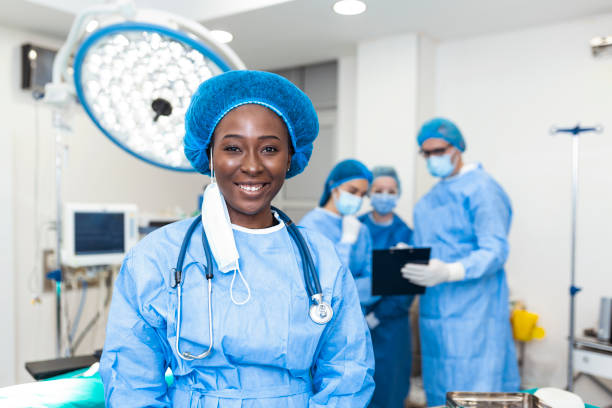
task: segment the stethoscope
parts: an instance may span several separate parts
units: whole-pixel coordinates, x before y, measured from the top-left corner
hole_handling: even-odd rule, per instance
[[[182,302],[183,267],[185,257],[190,240],[197,226],[201,224],[201,214],[192,223],[186,233],[182,243],[174,272],[174,282],[171,287],[177,288],[177,316],[176,349],[180,358],[188,361],[206,358],[212,352],[213,342],[212,307],[211,303],[213,268],[211,251],[204,229],[202,233],[202,241],[206,260],[205,275],[208,285],[209,348],[201,354],[195,355],[188,352],[181,352],[179,348],[181,328]],[[310,302],[309,315],[313,322],[323,325],[329,322],[333,316],[333,310],[329,303],[323,301],[322,291],[318,275],[309,249],[301,233],[289,217],[277,208],[272,207],[272,209],[284,223],[289,234],[298,248],[303,267],[303,274],[306,288]]]

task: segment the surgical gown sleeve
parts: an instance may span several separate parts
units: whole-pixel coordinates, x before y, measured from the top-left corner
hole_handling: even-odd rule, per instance
[[[315,392],[309,402],[309,408],[316,408],[323,407],[336,408],[345,407],[349,408],[366,407],[374,391],[374,358],[370,334],[360,308],[359,299],[353,279],[347,269],[343,266],[337,277],[332,298],[333,318],[326,328],[320,342],[312,373]]]
[[[512,213],[509,200],[504,191],[495,182],[481,187],[475,194],[469,196],[469,212],[472,222],[476,249],[470,252],[468,256],[460,260],[466,271],[465,279],[478,279],[485,275],[494,273],[501,270],[508,256],[509,248],[507,237],[510,226]]]
[[[366,226],[362,225],[357,241],[351,244],[340,242],[336,244],[336,250],[341,261],[344,265],[348,265],[356,284],[361,304],[365,306],[369,306],[379,299],[379,297],[372,297],[371,292],[372,256],[372,240],[369,232]]]
[[[170,407],[171,403],[167,394],[167,387],[164,375],[167,367],[164,350],[159,335],[153,325],[162,326],[161,317],[150,314],[142,300],[147,300],[148,294],[162,290],[165,286],[161,277],[149,276],[136,279],[133,264],[135,260],[132,251],[125,259],[115,283],[107,327],[105,343],[100,365],[100,373],[104,386],[106,407]],[[149,319],[143,318],[143,312],[149,314]]]

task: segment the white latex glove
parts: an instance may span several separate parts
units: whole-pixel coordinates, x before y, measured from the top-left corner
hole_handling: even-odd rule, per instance
[[[403,242],[399,242],[394,246],[390,249],[407,249],[411,248],[411,246]]]
[[[372,330],[377,327],[380,323],[379,319],[375,316],[374,312],[369,312],[365,317],[367,324],[370,330]]]
[[[353,244],[357,240],[362,224],[354,215],[342,216],[342,233],[341,242],[346,243]]]
[[[436,259],[431,259],[428,265],[416,264],[409,263],[404,266],[401,271],[404,278],[417,285],[430,287],[445,282],[459,281],[465,278],[465,269],[460,262],[450,263],[446,263]]]

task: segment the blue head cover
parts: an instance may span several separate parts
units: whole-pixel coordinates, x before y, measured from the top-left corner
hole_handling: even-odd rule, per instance
[[[368,168],[364,164],[357,160],[353,159],[346,159],[336,164],[328,176],[325,183],[323,193],[319,202],[319,206],[324,206],[329,199],[332,189],[348,181],[356,179],[366,179],[370,185],[372,181],[372,174]]]
[[[236,107],[247,104],[259,104],[270,109],[282,118],[288,130],[293,149],[291,165],[286,177],[292,177],[302,172],[307,165],[313,149],[313,142],[318,135],[319,127],[318,118],[310,99],[300,90],[288,80],[278,75],[266,72],[241,70],[228,72],[211,78],[202,83],[193,96],[186,114],[185,123],[184,151],[187,158],[195,169],[204,175],[210,175],[208,149],[216,126],[226,114]]]
[[[401,194],[401,186],[399,178],[395,169],[391,166],[377,166],[372,169],[373,181],[379,177],[391,177],[396,181],[398,190],[398,195]]]
[[[461,151],[464,152],[466,148],[466,143],[459,129],[454,123],[447,119],[443,118],[434,118],[424,123],[421,128],[416,139],[420,147],[425,140],[432,138],[438,138],[446,141]]]

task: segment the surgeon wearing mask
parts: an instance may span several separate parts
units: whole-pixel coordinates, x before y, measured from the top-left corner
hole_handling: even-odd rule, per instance
[[[426,293],[420,298],[420,326],[423,380],[428,406],[444,405],[447,391],[512,392],[517,391],[520,383],[515,349],[510,328],[508,291],[504,266],[508,253],[508,236],[512,214],[510,200],[500,185],[478,164],[463,164],[462,154],[467,146],[456,124],[446,119],[436,118],[425,123],[420,130],[417,140],[430,173],[441,180],[416,204],[414,211],[414,246],[432,248],[430,265],[406,264],[402,270],[403,276],[415,284],[427,286]]]
[[[354,281],[348,269],[342,264],[329,241],[315,231],[300,228],[320,281],[323,300],[333,312],[324,315],[332,320],[318,321],[309,314],[310,299],[307,294],[297,240],[289,236],[288,225],[270,205],[286,179],[302,172],[308,163],[318,131],[318,118],[308,97],[287,80],[274,74],[255,71],[231,71],[205,81],[194,94],[186,116],[185,153],[193,167],[202,174],[212,175],[212,182],[204,192],[202,220],[195,218],[171,224],[148,235],[128,253],[115,284],[100,367],[107,407],[301,407],[305,408],[335,406],[366,407],[373,391],[373,357],[369,332],[362,314]],[[177,285],[177,257],[190,226],[194,227],[186,252],[181,284]],[[212,279],[207,282],[203,232],[211,249]],[[168,388],[164,377],[167,367],[173,371],[174,385]]]
[[[358,220],[356,216],[368,191],[372,178],[370,170],[360,161],[352,159],[347,159],[336,164],[326,179],[323,192],[319,202],[319,206],[306,214],[299,223],[306,228],[317,231],[332,241],[343,264],[349,268],[356,282],[361,303],[365,310],[379,298],[371,296],[371,260],[372,242],[368,228]]]
[[[372,408],[396,408],[403,407],[403,402],[410,388],[411,360],[411,334],[409,312],[414,296],[383,296],[371,309],[367,317],[371,331],[375,360],[375,372],[374,376],[376,387],[370,406]],[[374,249],[385,249],[412,244],[412,231],[400,217],[394,213],[401,191],[399,178],[394,168],[385,166],[372,168],[373,180],[369,194],[372,211],[362,215],[359,219],[370,231]]]

